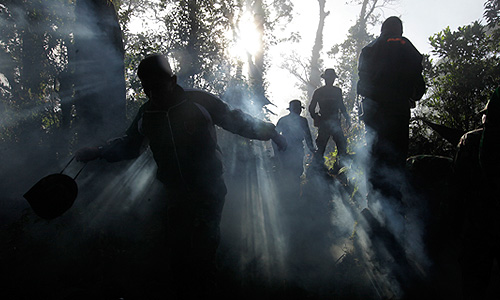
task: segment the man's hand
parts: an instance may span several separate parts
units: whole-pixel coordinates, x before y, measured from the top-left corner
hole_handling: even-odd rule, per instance
[[[77,161],[82,162],[86,162],[97,159],[101,156],[101,151],[102,150],[97,147],[85,147],[80,149],[75,153],[75,157]]]
[[[320,115],[316,113],[317,114],[312,115],[313,121],[313,126],[316,127],[320,127],[321,125],[321,115]]]
[[[287,142],[285,137],[278,133],[272,138],[273,142],[277,145],[279,151],[285,151],[287,147]]]

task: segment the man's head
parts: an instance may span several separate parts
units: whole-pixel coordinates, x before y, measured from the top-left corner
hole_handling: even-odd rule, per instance
[[[149,98],[156,94],[171,93],[176,85],[177,78],[173,73],[166,57],[159,54],[155,54],[145,57],[140,63],[137,70],[137,74],[143,87],[144,91]]]
[[[302,103],[301,104],[300,100],[293,100],[289,102],[289,106],[288,110],[293,113],[300,114],[303,108]]]
[[[384,34],[394,36],[402,36],[403,32],[403,27],[401,19],[395,16],[391,16],[384,21],[381,28],[381,33]]]
[[[338,76],[337,75],[334,69],[330,68],[329,68],[324,71],[324,72],[321,76],[321,78],[323,78],[327,84],[333,84],[333,83]]]

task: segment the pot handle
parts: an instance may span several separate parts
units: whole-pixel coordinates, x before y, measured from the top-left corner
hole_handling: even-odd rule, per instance
[[[61,175],[71,163],[74,160],[75,156],[73,156],[63,169],[60,173]],[[82,167],[73,178],[75,180],[85,167],[87,164],[87,163],[86,161]]]

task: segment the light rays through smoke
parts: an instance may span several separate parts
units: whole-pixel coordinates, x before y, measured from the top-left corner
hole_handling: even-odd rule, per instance
[[[236,143],[231,147],[236,151],[226,159],[226,179],[229,191],[222,222],[223,240],[225,231],[228,241],[230,239],[239,241],[238,263],[242,272],[251,269],[266,279],[274,279],[282,277],[285,271],[286,243],[280,216],[280,210],[276,185],[271,162],[264,144],[260,142],[252,142],[244,145]],[[225,229],[238,228],[238,230],[229,232]],[[231,234],[236,236],[227,236]]]
[[[418,208],[411,208],[406,211],[406,220],[401,215],[398,209],[389,205],[387,199],[380,199],[380,205],[372,207],[372,214],[378,225],[361,212],[366,206],[366,189],[364,180],[367,154],[365,144],[358,147],[356,157],[345,162],[349,166],[345,174],[348,178],[359,177],[359,189],[354,197],[340,181],[321,170],[307,169],[301,197],[288,197],[293,189],[293,182],[285,183],[285,193],[279,189],[285,176],[274,169],[275,163],[266,148],[266,142],[251,142],[247,144],[237,138],[226,149],[225,155],[227,184],[229,190],[222,222],[223,243],[233,248],[223,247],[224,251],[233,252],[233,256],[238,256],[236,262],[239,274],[245,278],[256,277],[270,284],[283,281],[293,282],[302,288],[319,293],[337,292],[347,285],[355,283],[360,286],[357,292],[369,299],[379,299],[390,296],[401,298],[410,273],[424,276],[428,263],[422,238],[422,225],[418,216]],[[338,269],[348,255],[356,258],[358,263],[350,267],[361,269],[362,275],[350,278],[352,270],[339,277]],[[412,197],[411,192],[405,197]]]
[[[136,214],[140,217],[148,214],[149,206],[148,199],[161,192],[161,185],[156,181],[155,176],[156,165],[150,154],[146,152],[134,161],[128,162],[117,170],[118,173],[113,172],[102,177],[98,173],[92,174],[79,184],[89,190],[81,197],[83,201],[88,201],[85,216],[87,224],[93,227],[106,226],[110,219],[119,219],[121,215]]]

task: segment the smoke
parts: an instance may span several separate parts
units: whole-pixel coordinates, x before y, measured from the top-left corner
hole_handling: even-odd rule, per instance
[[[368,184],[367,189],[371,202],[369,209],[361,211],[360,225],[358,229],[360,246],[365,253],[364,263],[368,270],[375,270],[380,271],[369,275],[370,279],[375,282],[377,292],[386,297],[394,297],[398,299],[408,296],[407,293],[423,282],[428,275],[431,264],[424,241],[424,224],[426,199],[416,192],[412,183],[408,181],[408,177],[399,170],[387,169],[378,171],[377,175],[388,179],[392,182],[402,182],[402,203],[374,191]],[[367,145],[365,149],[369,149],[375,139],[367,133],[366,140]],[[370,162],[362,158],[363,167],[366,171],[371,167]],[[368,153],[364,153],[363,157],[368,158]]]
[[[334,295],[351,299],[363,299],[404,298],[415,282],[426,281],[431,264],[424,239],[425,213],[425,198],[415,191],[404,175],[391,170],[382,175],[403,182],[404,206],[398,205],[380,195],[375,195],[366,181],[366,174],[369,164],[369,151],[373,137],[367,136],[360,144],[353,147],[355,154],[341,160],[345,170],[340,174],[332,174],[308,164],[302,179],[297,183],[294,177],[280,172],[279,164],[268,143],[255,141],[249,142],[243,139],[222,134],[223,148],[225,155],[226,179],[229,190],[221,226],[223,237],[220,253],[220,259],[225,271],[232,270],[241,281],[254,283],[258,287],[296,287],[307,293],[326,297]],[[375,200],[367,211],[367,195],[369,191]]]
[[[333,295],[348,296],[352,299],[379,299],[388,295],[402,296],[399,264],[382,243],[373,237],[371,225],[364,221],[360,211],[366,207],[363,186],[355,197],[337,178],[309,166],[298,184],[276,168],[277,164],[269,142],[251,141],[220,130],[218,133],[226,168],[225,176],[228,192],[221,225],[222,239],[218,256],[221,273],[234,275],[225,281],[250,290],[257,294],[266,289],[300,290],[307,295],[317,295],[327,298]],[[85,257],[94,246],[105,255],[117,255],[105,252],[109,246],[128,262],[120,260],[123,270],[117,278],[137,277],[124,271],[132,263],[147,260],[156,261],[159,256],[147,256],[163,238],[165,199],[161,186],[154,178],[156,166],[148,151],[136,160],[111,164],[101,161],[89,162],[77,180],[80,190],[76,203],[65,215],[51,222],[32,222],[25,228],[36,245],[52,241],[49,247],[54,256],[61,256],[73,263],[69,257]],[[421,222],[418,210],[406,212],[407,220],[402,220],[397,207],[391,207],[385,199],[380,199],[372,208],[373,215],[395,236],[399,246],[414,260],[426,267],[425,250],[421,241]],[[349,167],[345,172],[347,178],[363,177],[362,166],[356,165],[366,153],[357,152],[357,157],[345,162]],[[64,173],[76,174],[82,165],[74,162]],[[129,289],[138,288],[132,284]],[[62,164],[56,170],[62,169]]]
[[[355,145],[355,157],[345,159],[346,173],[333,175],[309,165],[300,179],[281,173],[269,142],[251,141],[223,131],[218,131],[226,168],[225,179],[229,189],[221,223],[222,239],[219,251],[219,264],[223,273],[233,275],[229,282],[241,287],[294,291],[298,289],[307,296],[311,295],[348,297],[352,299],[377,299],[390,296],[402,297],[404,281],[400,275],[407,270],[373,232],[373,226],[361,212],[367,207],[366,196],[370,188],[364,179],[369,155],[367,145]],[[78,177],[79,195],[73,207],[60,218],[47,222],[35,217],[21,196],[38,179],[52,172],[59,172],[65,165],[64,159],[47,163],[38,147],[39,133],[34,131],[28,138],[33,146],[20,151],[0,149],[2,153],[3,202],[9,215],[4,224],[15,221],[22,229],[14,240],[8,240],[7,246],[21,250],[14,255],[31,259],[22,266],[11,260],[10,265],[16,268],[8,282],[15,282],[28,272],[33,278],[42,277],[51,263],[63,263],[61,269],[77,267],[72,271],[50,273],[61,277],[68,273],[75,281],[81,269],[98,289],[100,284],[112,282],[120,291],[144,290],[141,271],[149,274],[150,284],[162,284],[152,277],[158,274],[149,270],[155,264],[162,268],[161,258],[168,255],[163,244],[165,238],[165,196],[163,188],[155,178],[156,167],[150,153],[146,152],[136,160],[111,164],[101,161],[90,162]],[[414,204],[401,215],[401,209],[382,197],[370,209],[376,221],[394,237],[396,250],[424,272],[429,265],[422,237],[422,212]],[[100,94],[105,98],[91,103],[106,103],[119,88],[113,82],[105,81],[95,60],[80,59],[73,64],[80,82],[76,91],[79,97],[88,99]],[[88,47],[96,49],[97,54],[111,61],[119,60],[120,54],[103,35],[91,13],[87,12],[80,20],[81,26],[73,33],[89,43]],[[116,131],[125,124],[106,119],[121,114],[115,110],[113,114],[101,115],[91,120],[92,145],[112,136],[105,128]],[[229,91],[227,100],[235,106],[256,115],[260,114],[244,92],[232,98]],[[47,286],[62,290],[66,282],[59,277],[56,283],[42,280]],[[65,172],[75,175],[83,165],[74,162]],[[418,203],[419,199],[409,188],[405,195],[411,203]],[[84,263],[102,265],[95,273],[87,271]],[[2,118],[1,126],[12,126],[15,121]],[[39,111],[26,110],[21,112],[20,119]],[[52,258],[47,264],[36,261],[36,257]],[[345,180],[356,185],[357,190],[349,190]],[[31,257],[30,245],[39,254]],[[401,176],[388,171],[386,177]],[[365,142],[370,145],[373,139],[368,135]],[[33,164],[33,155],[41,157]],[[16,170],[22,170],[24,174],[17,176]],[[138,279],[136,283],[126,287],[132,280]],[[60,15],[68,13],[61,10]]]
[[[89,163],[77,179],[79,194],[73,206],[62,216],[50,221],[44,220],[35,215],[22,195],[41,178],[53,173],[59,173],[67,162],[75,141],[83,142],[86,134],[90,135],[91,145],[98,145],[126,126],[123,118],[125,97],[119,78],[123,81],[123,55],[102,23],[111,19],[97,16],[94,10],[80,9],[76,15],[74,3],[85,4],[98,1],[34,1],[0,4],[0,26],[5,34],[1,38],[0,75],[1,81],[0,126],[2,130],[0,138],[0,189],[1,261],[5,267],[0,274],[1,281],[9,287],[2,291],[2,299],[35,298],[62,299],[77,282],[101,282],[105,272],[123,281],[130,275],[112,270],[111,257],[124,266],[132,266],[127,262],[132,256],[143,257],[158,243],[148,241],[152,236],[145,236],[144,232],[153,232],[161,220],[157,211],[162,211],[161,187],[154,179],[154,163],[150,156],[145,155],[133,162],[106,165],[98,161]],[[97,115],[88,117],[89,124],[97,126],[90,130],[77,130],[74,115],[76,101],[94,103],[93,109],[100,108]],[[61,126],[61,108],[68,103],[71,129]],[[70,176],[75,176],[82,164],[74,162],[64,171]],[[136,242],[147,246],[142,248],[130,245]],[[88,49],[94,50],[93,54],[85,53]],[[100,260],[102,270],[96,270]]]

